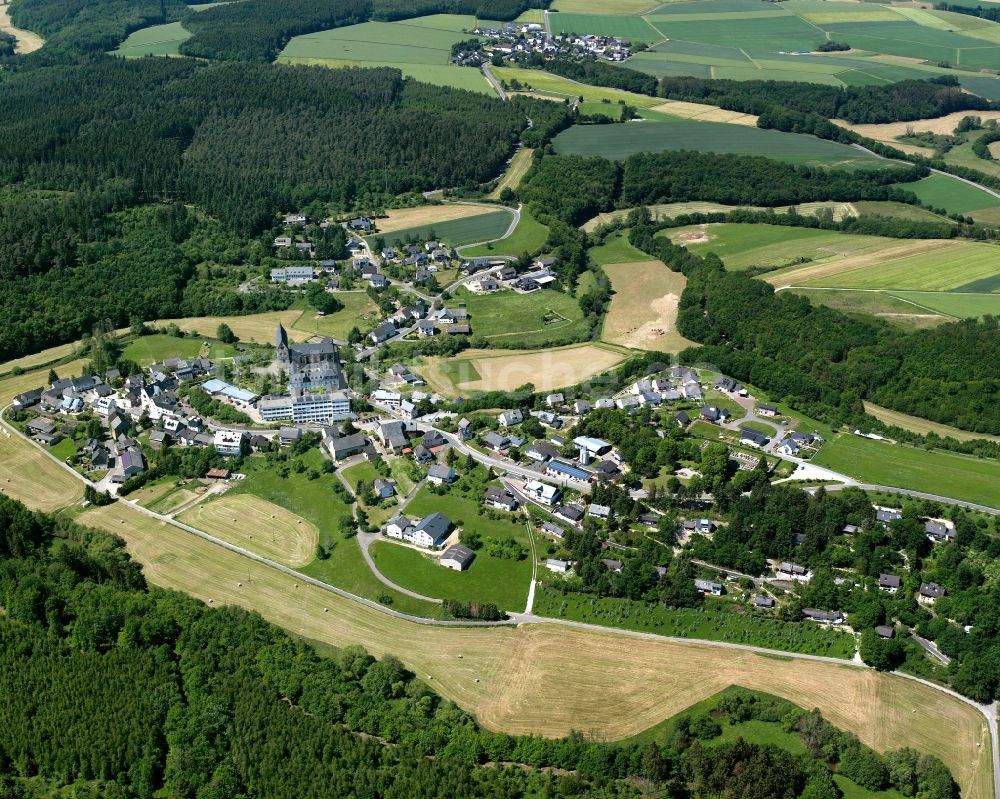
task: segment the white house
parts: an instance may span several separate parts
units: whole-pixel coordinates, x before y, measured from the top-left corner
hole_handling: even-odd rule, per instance
[[[464,571],[471,563],[475,556],[474,552],[466,546],[460,544],[451,546],[445,550],[440,559],[440,564],[445,567],[457,571]]]
[[[525,484],[524,489],[525,494],[544,504],[551,506],[557,502],[560,493],[558,488],[549,484],[536,480],[532,480]]]
[[[214,436],[214,448],[220,454],[226,456],[239,456],[242,452],[242,444],[246,435],[243,431],[227,430],[217,430]]]

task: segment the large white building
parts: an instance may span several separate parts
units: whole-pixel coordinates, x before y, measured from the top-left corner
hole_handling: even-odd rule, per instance
[[[219,454],[227,456],[238,456],[242,454],[242,443],[246,435],[243,431],[227,430],[217,430],[214,436],[214,447]]]
[[[259,409],[262,419],[268,422],[289,420],[298,423],[341,421],[351,416],[349,395],[343,391],[329,391],[325,392],[307,393],[294,396],[269,396],[260,400]]]

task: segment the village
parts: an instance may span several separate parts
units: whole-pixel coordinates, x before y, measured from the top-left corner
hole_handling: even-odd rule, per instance
[[[498,27],[476,27],[473,32],[479,39],[459,43],[452,49],[451,64],[478,67],[487,62],[497,66],[507,63],[531,63],[533,59],[549,59],[557,57],[588,57],[620,62],[630,57],[636,49],[630,41],[610,36],[580,35],[570,32],[548,33],[541,23],[508,23]],[[557,26],[559,19],[556,14],[552,19]]]

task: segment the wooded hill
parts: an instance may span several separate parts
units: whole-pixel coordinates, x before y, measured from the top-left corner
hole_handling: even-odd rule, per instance
[[[404,80],[398,70],[388,68],[331,70],[278,65],[206,64],[180,59],[145,59],[127,62],[111,59],[86,66],[23,71],[4,81],[0,97],[0,181],[67,191],[94,188],[111,179],[125,179],[141,200],[178,199],[199,204],[231,228],[247,235],[269,225],[278,210],[299,208],[316,199],[349,209],[357,203],[375,205],[402,192],[475,184],[499,174],[526,124],[526,107],[535,115],[565,116],[565,109],[535,101],[504,103],[484,95]]]

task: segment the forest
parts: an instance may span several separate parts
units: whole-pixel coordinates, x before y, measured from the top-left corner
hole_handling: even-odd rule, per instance
[[[892,200],[913,203],[917,200],[912,193],[891,185],[900,182],[913,182],[926,174],[926,169],[914,165],[873,171],[844,171],[792,165],[762,157],[685,151],[669,151],[657,154],[639,153],[631,156],[620,165],[598,157],[548,155],[536,164],[518,190],[518,196],[532,208],[533,213],[548,214],[570,224],[579,225],[596,214],[614,208],[659,203],[705,200],[734,205],[788,205],[815,200]]]
[[[488,96],[404,80],[398,70],[386,68],[333,70],[262,64],[205,64],[183,59],[143,59],[134,61],[106,60],[85,66],[27,71],[6,79],[0,102],[0,180],[30,187],[74,191],[117,178],[129,181],[141,201],[179,199],[196,203],[235,231],[249,235],[269,226],[276,213],[319,200],[347,210],[358,204],[378,205],[399,193],[478,183],[498,175],[526,124],[524,110],[541,104],[530,100],[508,105]]]
[[[257,616],[235,607],[210,608],[181,594],[150,587],[118,537],[79,526],[66,518],[33,513],[16,501],[0,496],[0,601],[6,612],[0,620],[0,692],[32,699],[0,705],[0,784],[5,796],[19,799],[43,795],[47,786],[74,784],[77,789],[113,799],[149,799],[157,795],[235,799],[240,796],[303,797],[357,796],[366,799],[539,796],[616,799],[636,796],[639,789],[707,799],[738,785],[783,786],[771,796],[830,796],[831,768],[850,774],[852,756],[882,765],[881,784],[891,785],[886,762],[919,756],[906,750],[881,756],[819,719],[838,745],[836,758],[791,754],[775,746],[740,741],[703,748],[689,725],[665,743],[602,744],[577,734],[558,740],[486,732],[466,713],[435,694],[391,654],[377,660],[355,645],[322,655]],[[919,794],[930,799],[952,799],[956,789],[946,768],[934,758],[925,758],[939,785]],[[789,705],[782,715],[805,713]],[[485,762],[510,764],[483,769]],[[544,766],[566,771],[544,773]]]

